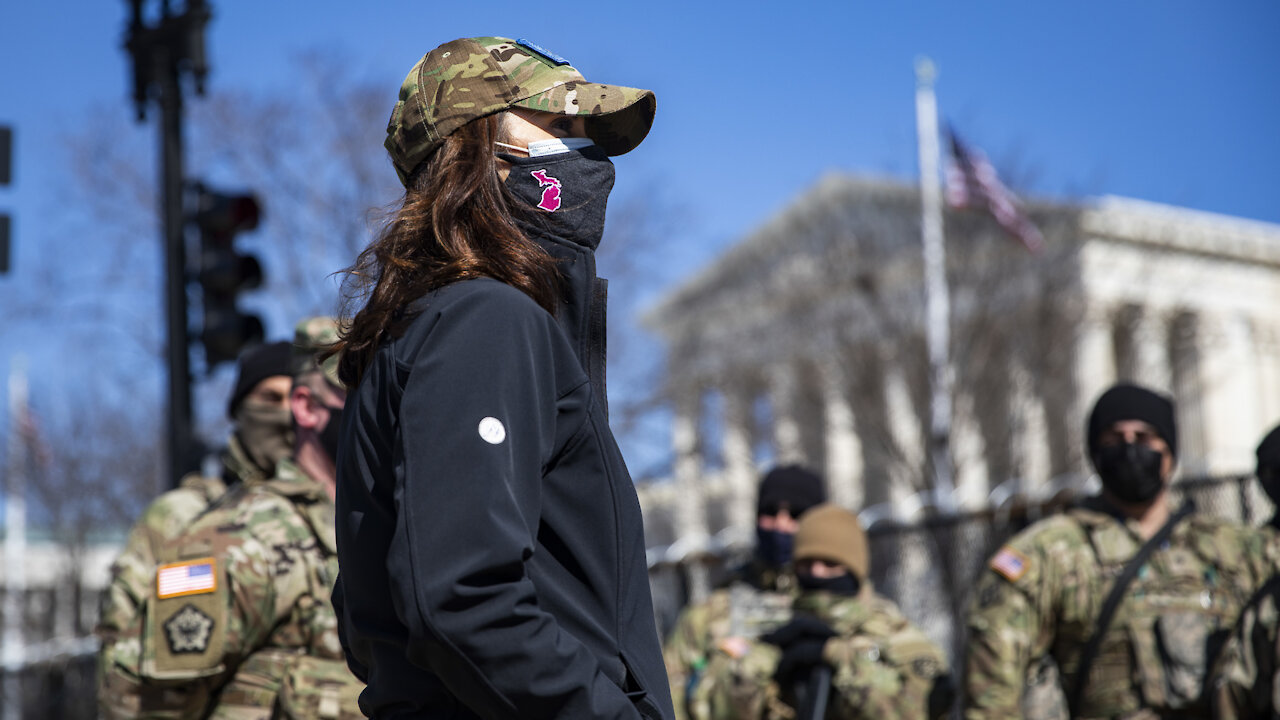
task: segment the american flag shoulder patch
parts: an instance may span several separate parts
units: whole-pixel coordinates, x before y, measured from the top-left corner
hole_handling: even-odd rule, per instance
[[[1011,582],[1015,582],[1025,574],[1030,565],[1030,559],[1020,552],[1010,547],[1005,546],[993,556],[989,564],[990,568],[1003,576]]]
[[[717,644],[718,649],[734,659],[739,659],[747,654],[750,649],[750,644],[746,639],[739,637],[726,637]]]
[[[216,558],[208,557],[195,560],[164,564],[157,569],[157,598],[161,599],[215,592],[217,587]]]

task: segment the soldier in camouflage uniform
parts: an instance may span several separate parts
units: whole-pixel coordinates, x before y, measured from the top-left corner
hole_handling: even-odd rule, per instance
[[[1256,594],[1244,610],[1218,660],[1209,686],[1211,697],[1213,717],[1228,720],[1251,718],[1275,718],[1280,707],[1280,576],[1273,576]]]
[[[792,543],[798,519],[807,509],[826,500],[822,479],[811,471],[797,466],[780,466],[766,474],[759,487],[757,503],[757,541],[752,559],[736,570],[727,586],[716,591],[703,603],[685,608],[665,642],[664,655],[677,719],[708,717],[706,707],[695,707],[696,689],[708,660],[713,657],[717,645],[724,637],[754,638],[785,623],[790,617],[790,608],[795,595],[794,578],[790,571]]]
[[[156,553],[236,483],[261,481],[273,475],[276,461],[290,454],[293,436],[288,401],[289,389],[292,381],[290,373],[291,343],[283,341],[253,348],[242,354],[237,364],[237,382],[228,403],[228,416],[235,426],[222,457],[224,473],[219,477],[192,473],[181,480],[180,487],[162,494],[145,509],[129,533],[123,549],[112,565],[112,581],[102,596],[97,633],[101,641],[100,672],[109,667],[116,637],[133,619],[154,578]]]
[[[1274,504],[1276,511],[1266,525],[1274,532],[1280,532],[1280,425],[1270,430],[1256,449],[1256,474],[1260,485]]]
[[[1256,594],[1244,610],[1216,664],[1210,685],[1214,717],[1226,719],[1275,717],[1280,709],[1280,575],[1273,575]],[[1256,448],[1256,475],[1260,485],[1276,506],[1276,511],[1265,526],[1267,532],[1271,533],[1273,546],[1278,542],[1276,533],[1280,531],[1280,427],[1272,428]]]
[[[869,562],[866,539],[855,514],[836,506],[826,504],[804,515],[795,539],[796,576],[802,591],[793,604],[794,617],[788,624],[754,641],[734,637],[722,640],[695,692],[695,705],[706,708],[709,720],[737,718],[791,719],[797,716],[798,698],[807,690],[816,667],[830,666],[831,692],[824,717],[835,720],[940,718],[950,709],[952,696],[945,655],[888,600],[875,594],[867,581]]]
[[[1194,513],[1173,525],[1168,540],[1157,546],[1124,592],[1080,690],[1076,690],[1082,654],[1092,635],[1114,582],[1137,551],[1175,515],[1169,506],[1169,485],[1176,459],[1177,441],[1173,402],[1149,390],[1122,383],[1101,395],[1086,426],[1090,455],[1104,486],[1101,495],[1059,516],[1040,521],[1010,540],[992,559],[976,586],[970,615],[965,699],[967,719],[1016,717],[1028,670],[1048,654],[1058,663],[1066,696],[1079,692],[1076,718],[1211,717],[1203,691],[1209,663],[1249,597],[1269,573],[1268,546],[1259,531]]]
[[[295,338],[290,403],[296,430],[293,457],[279,460],[272,479],[243,484],[227,493],[158,554],[158,569],[138,615],[117,640],[99,700],[105,717],[266,719],[271,717],[360,719],[357,700],[362,685],[346,670],[330,596],[337,571],[334,531],[334,448],[346,393],[338,382],[336,356],[319,365],[315,355],[336,339],[336,324],[329,318],[315,318],[299,324]]]

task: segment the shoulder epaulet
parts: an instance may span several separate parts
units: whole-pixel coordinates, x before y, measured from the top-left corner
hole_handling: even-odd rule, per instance
[[[1262,529],[1198,513],[1188,518],[1194,549],[1200,556],[1222,568],[1231,568],[1238,572],[1260,576],[1270,571],[1275,565],[1279,550],[1274,537]]]
[[[1077,505],[1062,513],[1059,517],[1070,521],[1078,526],[1093,527],[1115,523],[1118,519],[1113,515],[1093,507]]]
[[[207,501],[211,502],[222,496],[228,489],[226,482],[221,477],[210,476],[199,473],[191,473],[180,479],[179,488],[191,490],[204,496]]]

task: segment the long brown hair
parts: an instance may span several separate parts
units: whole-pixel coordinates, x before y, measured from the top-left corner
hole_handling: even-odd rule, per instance
[[[339,377],[348,388],[355,388],[383,338],[397,336],[412,319],[401,312],[407,305],[428,292],[463,279],[491,277],[520,289],[550,313],[554,313],[560,280],[552,257],[528,239],[513,220],[524,206],[512,196],[498,176],[493,142],[505,140],[501,114],[477,119],[453,132],[412,176],[399,207],[390,213],[373,241],[345,271],[340,339],[332,351],[341,353]],[[364,303],[353,316],[349,310]]]

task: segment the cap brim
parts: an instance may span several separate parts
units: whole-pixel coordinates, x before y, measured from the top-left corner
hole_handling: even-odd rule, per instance
[[[654,93],[648,90],[585,82],[568,82],[515,102],[511,105],[544,112],[587,117],[587,135],[610,156],[622,155],[637,147],[647,135],[652,125],[656,109],[656,99]]]

